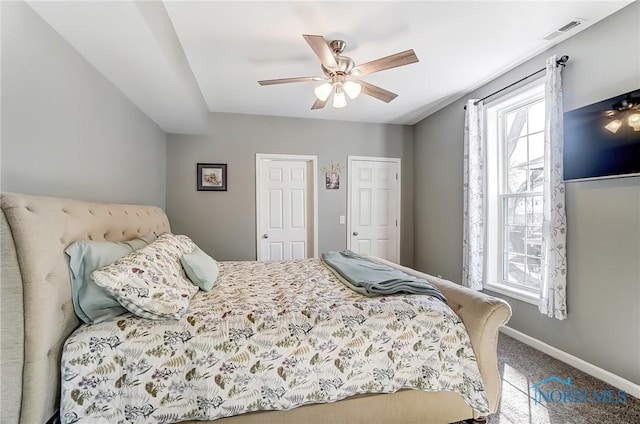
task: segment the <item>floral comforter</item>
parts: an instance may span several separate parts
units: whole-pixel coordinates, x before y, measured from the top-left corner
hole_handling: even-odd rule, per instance
[[[82,326],[69,337],[63,350],[61,415],[63,423],[85,422],[132,423],[171,423],[187,420],[214,419],[258,410],[289,409],[309,403],[330,402],[363,393],[392,393],[404,388],[428,391],[455,391],[472,407],[482,413],[488,413],[488,405],[474,353],[466,330],[459,318],[446,304],[429,296],[403,295],[369,298],[352,291],[339,282],[318,258],[290,261],[256,262],[221,262],[219,282],[211,292],[200,292],[192,299],[188,313],[179,321],[153,321],[126,314],[107,322]]]

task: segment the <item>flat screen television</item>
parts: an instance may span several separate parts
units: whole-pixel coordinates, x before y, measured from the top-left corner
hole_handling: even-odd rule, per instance
[[[564,181],[617,177],[640,175],[640,89],[613,97],[609,99],[564,113]]]

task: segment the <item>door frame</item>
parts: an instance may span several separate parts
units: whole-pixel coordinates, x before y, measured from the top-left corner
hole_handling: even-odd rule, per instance
[[[308,208],[307,215],[307,219],[313,220],[313,227],[312,236],[313,240],[309,241],[313,247],[313,257],[318,258],[318,215],[317,160],[317,156],[313,155],[272,154],[260,153],[256,153],[255,158],[256,182],[255,186],[256,206],[256,261],[261,257],[261,240],[260,221],[262,209],[260,199],[260,195],[261,181],[260,177],[261,163],[266,160],[277,161],[292,161],[305,162],[311,165],[311,176],[309,182],[312,193],[311,202],[312,200],[312,207]]]
[[[402,189],[401,158],[378,157],[347,155],[347,231],[346,235],[347,241],[347,249],[351,250],[351,235],[352,231],[351,226],[352,198],[351,194],[352,184],[352,175],[353,161],[389,162],[397,164],[398,170],[398,186],[396,203],[397,201],[397,216],[398,222],[397,229],[397,240],[396,251],[398,262],[400,262],[401,231],[402,226],[401,217],[401,193]]]

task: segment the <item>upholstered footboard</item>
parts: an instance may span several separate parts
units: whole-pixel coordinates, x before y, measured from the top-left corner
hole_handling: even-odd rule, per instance
[[[477,359],[480,371],[482,375],[490,407],[493,413],[497,410],[501,391],[501,380],[497,363],[497,345],[499,328],[507,323],[511,316],[511,309],[508,303],[503,300],[478,292],[470,290],[450,281],[419,272],[413,269],[397,265],[381,259],[375,258],[379,261],[402,270],[408,274],[417,276],[425,279],[438,287],[448,300],[448,304],[461,318],[469,334]]]

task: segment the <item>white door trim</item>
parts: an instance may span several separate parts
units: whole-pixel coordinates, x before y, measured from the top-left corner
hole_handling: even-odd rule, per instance
[[[261,215],[260,198],[260,189],[261,185],[260,176],[260,165],[263,160],[279,160],[309,162],[312,166],[311,179],[310,183],[312,186],[312,200],[313,204],[310,210],[312,214],[313,226],[312,244],[313,248],[313,257],[318,257],[318,207],[317,156],[313,155],[270,154],[256,153],[256,182],[255,186],[256,206],[256,240],[257,254],[256,259],[261,258],[261,242],[260,219]]]
[[[347,231],[346,235],[347,239],[347,249],[351,250],[351,216],[352,200],[351,196],[352,174],[352,161],[359,161],[388,162],[396,163],[398,167],[398,179],[397,202],[397,209],[398,225],[396,253],[397,255],[398,261],[400,261],[401,229],[401,190],[402,186],[401,171],[401,159],[399,158],[376,157],[348,155],[347,158]]]

